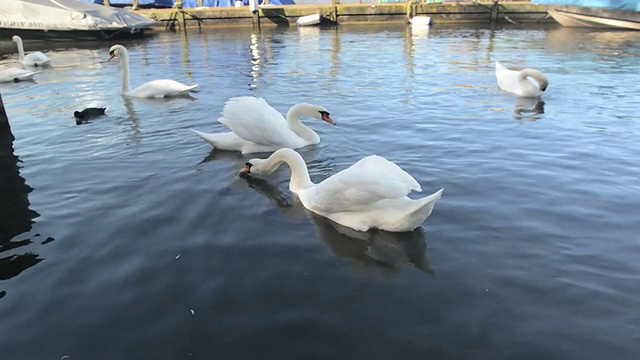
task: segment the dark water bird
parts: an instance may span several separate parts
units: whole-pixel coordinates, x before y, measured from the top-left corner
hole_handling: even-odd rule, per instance
[[[81,111],[74,111],[74,116],[76,119],[76,124],[79,125],[93,118],[105,115],[105,112],[106,108],[97,108],[93,107],[91,108],[87,108]]]

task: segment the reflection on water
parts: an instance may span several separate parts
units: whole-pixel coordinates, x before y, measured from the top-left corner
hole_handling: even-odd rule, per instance
[[[295,195],[292,200],[288,200],[286,195],[266,180],[246,174],[240,174],[250,187],[269,198],[278,206],[282,208],[288,208],[288,213],[295,214],[305,213],[314,225],[316,235],[336,257],[349,259],[354,263],[356,272],[380,278],[389,279],[396,277],[403,266],[410,265],[434,277],[435,273],[426,254],[427,247],[424,231],[422,227],[410,232],[397,233],[375,230],[360,232],[343,226],[305,209]]]
[[[545,103],[541,98],[537,97],[533,98],[529,97],[517,97],[516,104],[514,108],[514,118],[517,120],[534,121],[538,120],[542,118],[540,115],[544,114],[544,107]]]
[[[252,78],[252,84],[250,84],[250,88],[256,88],[260,76],[261,62],[261,53],[259,39],[259,33],[251,33],[250,38],[250,46],[249,46],[251,53],[251,69],[250,74]]]
[[[30,204],[28,194],[33,190],[20,174],[18,163],[21,161],[14,155],[13,144],[14,137],[8,125],[2,106],[2,101],[0,97],[0,223],[0,253],[4,253],[33,243],[33,239],[11,240],[16,236],[30,231],[35,218],[40,215],[29,208]],[[0,280],[6,280],[14,277],[43,260],[39,255],[32,252],[27,252],[22,254],[14,254],[0,257]],[[0,298],[5,296],[6,292],[2,292]]]

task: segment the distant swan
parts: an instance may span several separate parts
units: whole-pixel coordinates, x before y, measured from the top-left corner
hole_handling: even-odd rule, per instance
[[[123,71],[122,80],[122,94],[128,96],[142,98],[157,98],[179,96],[185,96],[199,85],[188,86],[176,81],[167,79],[155,80],[145,83],[130,91],[129,70],[129,58],[128,53],[125,47],[121,45],[113,45],[110,49],[109,53],[110,55],[109,61],[113,59],[115,56],[119,56],[122,61],[122,67]]]
[[[33,80],[34,75],[35,75],[41,71],[32,71],[23,69],[13,68],[8,68],[0,70],[0,83],[9,82],[15,82]]]
[[[19,55],[19,62],[24,66],[29,66],[40,67],[44,66],[49,65],[51,61],[46,55],[39,51],[29,53],[25,55],[24,51],[23,42],[20,36],[15,35],[12,37],[12,41],[17,44]]]
[[[518,71],[508,69],[496,61],[495,63],[496,71],[496,76],[498,85],[501,89],[519,96],[526,97],[535,97],[539,96],[547,89],[549,82],[545,75],[538,71],[533,69],[525,69]],[[533,78],[537,83],[532,82],[529,78]]]
[[[222,150],[239,151],[243,153],[270,152],[284,147],[291,148],[300,148],[305,146],[320,143],[320,138],[317,133],[299,121],[304,116],[326,121],[331,124],[336,125],[326,108],[317,105],[302,103],[292,106],[287,113],[286,121],[282,114],[268,104],[264,99],[250,96],[230,98],[225,104],[222,115],[218,121],[228,127],[232,132],[222,133],[205,133],[191,129],[198,135],[215,148]]]
[[[412,191],[422,191],[418,182],[397,165],[379,156],[373,155],[362,159],[350,167],[337,173],[317,184],[311,182],[306,164],[301,155],[294,150],[285,148],[275,151],[268,159],[250,159],[240,173],[269,174],[275,171],[281,164],[286,163],[291,169],[289,189],[298,196],[305,208],[339,224],[358,231],[366,231],[373,228],[395,232],[411,231],[420,226],[431,213],[435,204],[441,197],[443,189],[421,199],[411,199],[406,195]]]

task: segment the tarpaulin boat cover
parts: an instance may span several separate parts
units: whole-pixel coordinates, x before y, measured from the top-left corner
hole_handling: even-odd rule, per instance
[[[533,0],[533,4],[548,5],[572,6],[600,8],[615,10],[640,11],[640,0]]]
[[[202,6],[205,7],[233,7],[235,0],[202,0],[201,5],[198,0],[183,0],[183,8],[194,8]],[[165,8],[169,8],[174,6],[176,1],[174,0],[139,0],[138,5],[140,7]],[[110,4],[113,6],[132,6],[133,2],[132,0],[110,0]],[[269,2],[273,5],[295,5],[294,0],[272,0]],[[104,0],[81,0],[87,2],[92,2],[98,4],[104,4]],[[244,5],[249,5],[249,0],[242,0]],[[259,3],[263,3],[264,0],[259,0]]]
[[[173,7],[175,0],[139,0],[138,5],[140,7],[163,8],[169,8]],[[133,6],[133,0],[110,0],[110,6],[117,6],[121,7],[126,6]],[[104,4],[104,0],[80,0],[86,2],[90,2],[98,4]]]
[[[158,24],[156,22],[127,10],[102,6],[77,0],[0,0],[0,28],[13,28],[25,30],[57,30],[61,31],[84,30],[103,30],[107,31],[128,29],[132,30],[148,28]]]

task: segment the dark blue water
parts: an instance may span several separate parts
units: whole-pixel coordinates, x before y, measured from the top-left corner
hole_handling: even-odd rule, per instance
[[[3,145],[2,221],[0,231],[0,352],[2,359],[277,359],[289,358],[376,359],[633,359],[640,353],[640,238],[640,170],[638,166],[640,33],[575,30],[555,27],[433,27],[430,32],[414,31],[403,25],[362,25],[325,29],[264,29],[259,35],[241,27],[180,34],[162,33],[146,40],[126,43],[132,60],[132,85],[163,77],[201,86],[194,98],[165,101],[128,100],[120,96],[120,65],[107,61],[110,43],[46,51],[55,67],[36,76],[36,83],[2,84],[0,88],[16,140]],[[235,175],[248,157],[217,152],[188,130],[224,131],[215,120],[227,98],[240,95],[261,95],[282,113],[299,101],[327,106],[338,126],[312,122],[323,142],[301,150],[316,182],[375,152],[397,163],[417,179],[428,194],[444,186],[444,195],[423,227],[409,234],[339,232],[330,222],[306,213],[287,191],[288,169],[282,168],[264,180],[245,181]],[[496,89],[493,61],[512,67],[533,67],[547,74],[551,84],[540,101],[523,101]],[[107,116],[77,127],[72,112],[90,106],[107,106]],[[0,66],[16,63],[16,55],[0,59]]]

